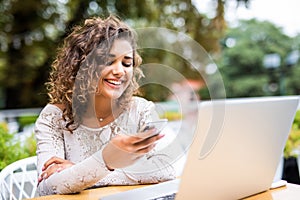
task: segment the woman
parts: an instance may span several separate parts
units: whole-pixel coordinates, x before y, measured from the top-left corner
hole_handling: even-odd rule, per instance
[[[94,18],[85,21],[84,25],[76,27],[73,31],[65,40],[52,67],[49,81],[47,85],[50,102],[42,111],[37,121],[35,130],[37,141],[38,170],[39,178],[38,190],[40,195],[76,193],[88,188],[106,185],[126,185],[146,183],[154,183],[174,179],[175,172],[167,155],[155,154],[155,143],[164,136],[160,134],[151,136],[156,130],[151,129],[141,133],[141,129],[145,123],[158,119],[153,103],[142,98],[132,96],[138,87],[137,80],[143,75],[139,68],[142,60],[136,51],[136,44],[134,32],[124,23],[114,16],[110,16],[106,19]]]

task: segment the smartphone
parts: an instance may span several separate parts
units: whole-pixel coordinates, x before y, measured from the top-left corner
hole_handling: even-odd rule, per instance
[[[159,119],[161,120],[149,122],[144,125],[139,132],[141,133],[139,135],[143,137],[152,137],[159,134],[165,127],[167,124],[168,120],[166,119]],[[144,132],[151,129],[155,128],[156,130],[156,131],[152,133],[154,134],[149,135],[143,134]]]

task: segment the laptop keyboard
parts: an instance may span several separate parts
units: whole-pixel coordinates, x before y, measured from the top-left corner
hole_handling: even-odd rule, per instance
[[[166,196],[158,197],[150,200],[175,200],[176,193],[171,193],[173,194],[164,195]]]

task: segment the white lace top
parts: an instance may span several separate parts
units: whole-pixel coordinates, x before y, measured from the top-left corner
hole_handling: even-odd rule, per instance
[[[129,185],[147,183],[155,183],[168,180],[175,178],[175,171],[170,164],[171,160],[167,155],[161,154],[156,154],[155,150],[150,152],[133,165],[126,168],[109,171],[106,167],[102,157],[102,149],[109,140],[117,134],[126,132],[128,134],[136,134],[141,126],[145,123],[153,120],[154,114],[154,104],[144,99],[138,97],[134,97],[128,109],[121,114],[115,121],[101,128],[91,128],[81,125],[76,130],[71,133],[65,129],[65,123],[62,119],[62,111],[56,106],[49,104],[44,108],[36,122],[35,131],[37,141],[38,175],[41,175],[43,164],[53,156],[55,156],[66,159],[76,163],[75,165],[62,171],[52,175],[38,184],[38,191],[40,195],[59,194],[76,193],[93,186],[116,185]]]

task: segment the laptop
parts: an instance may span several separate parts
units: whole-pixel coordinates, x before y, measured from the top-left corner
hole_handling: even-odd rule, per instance
[[[231,99],[208,101],[204,101],[199,104],[198,120],[196,130],[188,152],[183,172],[178,179],[114,194],[101,198],[101,200],[124,199],[169,199],[162,196],[167,196],[171,199],[182,200],[204,199],[215,200],[228,200],[244,198],[267,190],[271,187],[277,167],[282,156],[283,152],[299,102],[299,96],[285,96],[283,97],[264,97]]]

